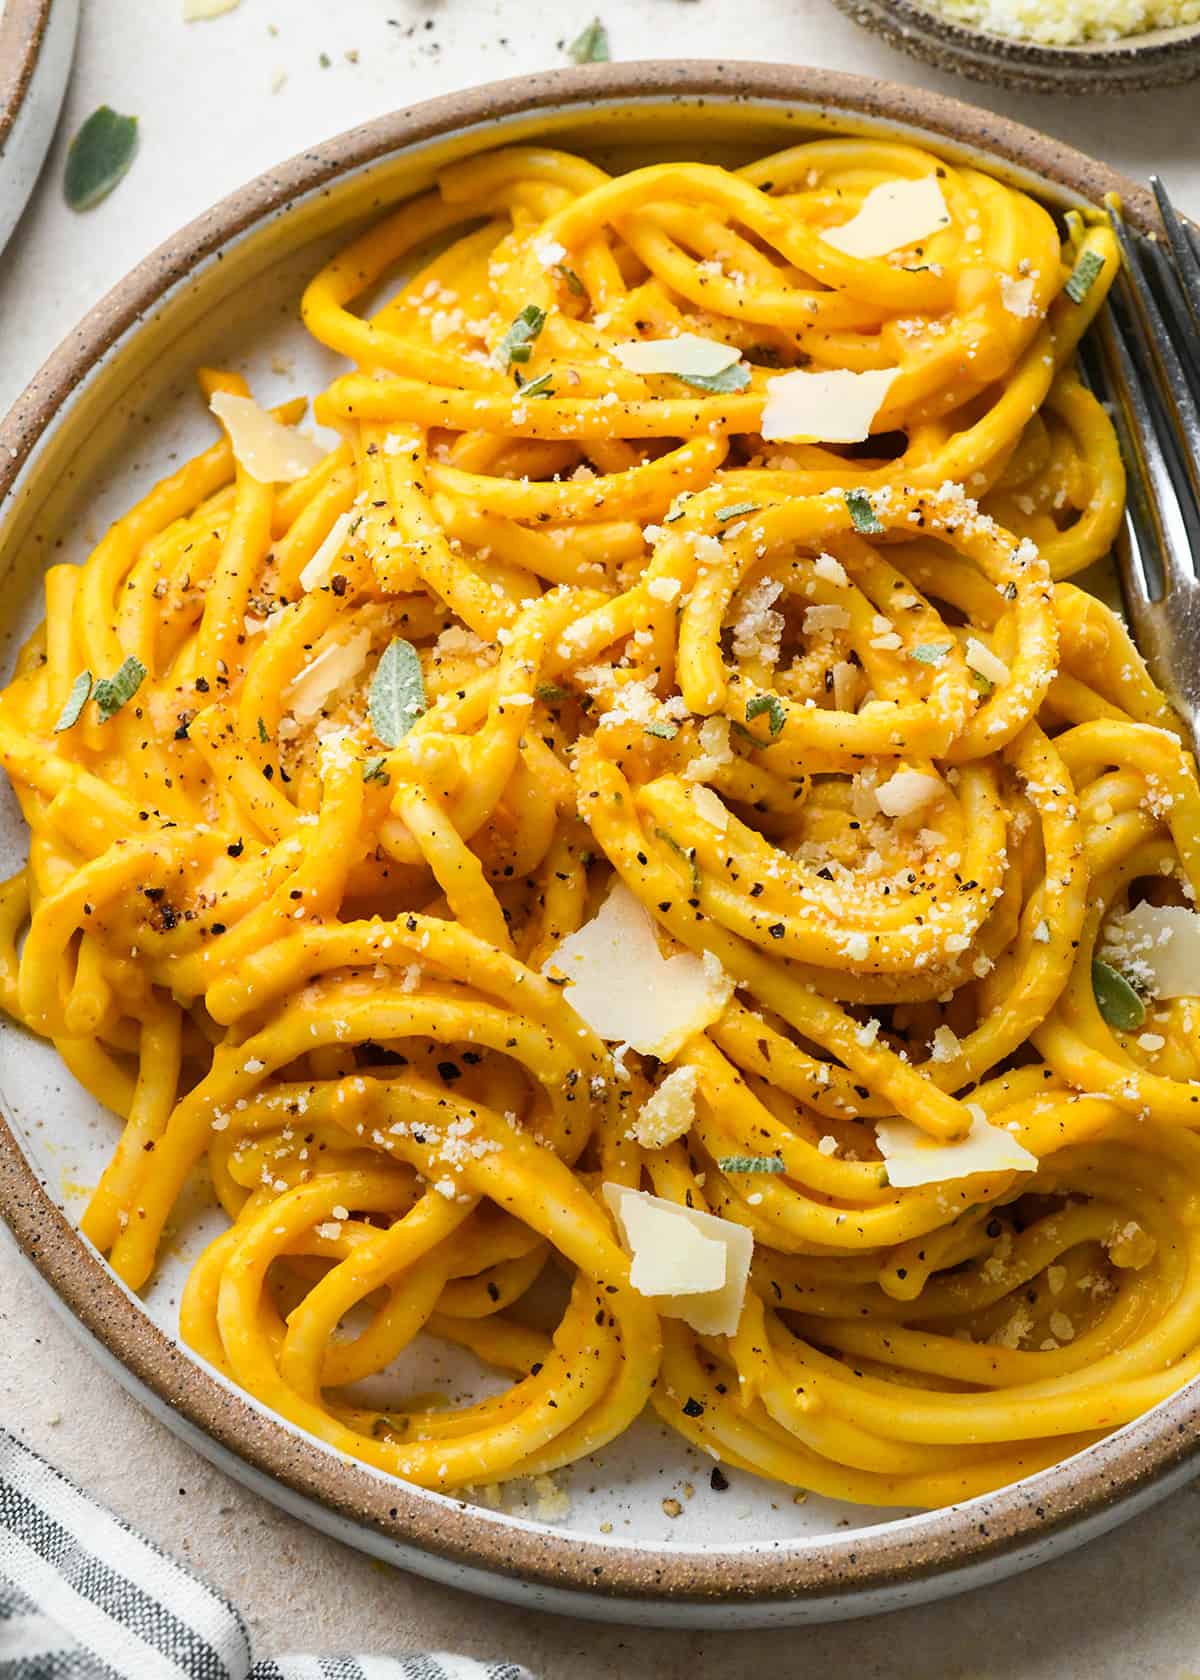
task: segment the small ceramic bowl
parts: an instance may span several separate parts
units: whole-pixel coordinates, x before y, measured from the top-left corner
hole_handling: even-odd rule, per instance
[[[894,46],[947,71],[1012,88],[1044,93],[1085,94],[1127,92],[1183,83],[1200,77],[1200,23],[1154,30],[1112,42],[1091,42],[1076,46],[1047,46],[982,30],[955,21],[920,0],[834,0],[841,10]]]
[[[52,141],[68,79],[77,34],[79,11],[78,0],[0,0],[0,191],[0,249],[6,243],[28,199]]]

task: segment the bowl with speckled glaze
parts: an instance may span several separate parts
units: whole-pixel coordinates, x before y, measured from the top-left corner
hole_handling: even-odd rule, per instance
[[[52,1048],[5,1021],[0,1027],[0,1218],[43,1284],[47,1309],[62,1312],[94,1353],[146,1406],[219,1466],[299,1517],[380,1558],[438,1580],[518,1603],[607,1620],[699,1627],[786,1624],[871,1614],[995,1580],[1108,1530],[1200,1470],[1200,1393],[1185,1391],[1084,1452],[996,1494],[932,1513],[867,1510],[790,1492],[730,1468],[725,1487],[711,1485],[712,1463],[651,1419],[561,1477],[571,1510],[550,1516],[517,1487],[498,1508],[409,1486],[337,1454],[244,1395],[176,1340],[179,1292],[192,1261],[221,1221],[199,1182],[189,1188],[155,1279],[139,1297],[120,1283],[76,1228],[79,1214],[116,1138],[116,1123],[73,1080]],[[669,156],[739,162],[802,139],[846,134],[909,139],[1006,178],[1059,209],[1095,205],[1118,190],[1135,225],[1154,224],[1148,194],[1071,148],[965,104],[886,83],[796,67],[689,62],[589,66],[489,85],[389,115],[315,146],[247,184],[153,251],[88,314],[45,363],[0,426],[0,624],[6,664],[40,616],[40,577],[48,560],[81,559],[105,524],[181,457],[204,445],[209,422],[191,379],[197,364],[231,366],[246,374],[262,401],[322,386],[337,362],[303,335],[295,309],[303,284],[327,253],[395,202],[426,187],[444,164],[505,142],[543,142],[583,151],[612,169]],[[410,1350],[404,1379],[411,1388],[469,1385],[471,1374],[433,1347]],[[26,842],[14,801],[0,794],[0,868],[20,867]]]
[[[68,79],[78,27],[79,0],[0,0],[0,248],[12,233],[39,174],[54,134]]]
[[[1054,94],[1112,94],[1180,84],[1200,77],[1200,22],[1156,29],[1112,41],[1051,46],[978,28],[952,18],[923,0],[834,0],[843,12],[893,45],[941,69],[1015,89]]]

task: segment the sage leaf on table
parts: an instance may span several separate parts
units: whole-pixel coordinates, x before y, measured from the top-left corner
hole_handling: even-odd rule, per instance
[[[601,19],[597,15],[580,33],[571,43],[567,50],[570,58],[577,64],[592,62],[605,62],[611,59],[607,29]]]
[[[426,696],[420,659],[413,645],[402,638],[394,638],[382,656],[370,685],[369,704],[371,723],[377,738],[389,747],[395,747],[426,709]]]
[[[1145,1007],[1137,992],[1120,972],[1100,960],[1094,960],[1092,964],[1093,991],[1100,1014],[1108,1025],[1122,1031],[1132,1031],[1142,1026],[1145,1020]]]
[[[106,105],[101,105],[83,124],[71,142],[65,167],[64,191],[67,204],[76,211],[85,211],[95,206],[110,193],[128,171],[137,148],[138,118],[119,114]]]

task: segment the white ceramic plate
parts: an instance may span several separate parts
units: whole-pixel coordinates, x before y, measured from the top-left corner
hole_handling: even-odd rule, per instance
[[[569,1516],[542,1523],[533,1494],[512,1485],[501,1512],[409,1488],[345,1460],[261,1410],[173,1342],[180,1289],[190,1265],[222,1220],[196,1185],[167,1245],[163,1264],[141,1301],[129,1295],[71,1228],[112,1149],[117,1123],[76,1086],[52,1050],[5,1022],[0,1030],[0,1098],[12,1135],[0,1124],[0,1210],[64,1307],[129,1387],[205,1453],[270,1497],[343,1539],[441,1580],[584,1615],[670,1624],[727,1626],[859,1615],[993,1579],[1110,1526],[1190,1475],[1198,1421],[1186,1396],[1067,1464],[993,1498],[929,1516],[868,1510],[792,1493],[730,1470],[727,1492],[710,1488],[711,1461],[651,1419],[557,1479],[572,1500]],[[199,363],[236,368],[264,401],[321,388],[340,364],[305,336],[295,316],[298,293],[325,253],[383,207],[423,186],[447,159],[512,139],[548,138],[617,167],[665,153],[740,160],[817,133],[902,133],[1003,172],[1061,206],[1121,185],[1132,216],[1145,215],[1144,195],[1079,155],[967,106],[859,79],[763,66],[625,66],[563,72],[441,100],[339,137],[246,188],[164,246],[104,300],[48,363],[0,430],[0,489],[13,482],[0,527],[5,658],[41,617],[40,575],[49,558],[81,560],[109,523],[162,474],[212,440],[212,426],[191,378]],[[459,1391],[485,1380],[468,1356],[433,1345],[406,1356],[405,1386]],[[7,872],[24,860],[24,834],[10,795],[0,801],[0,861]],[[681,1500],[683,1515],[667,1516],[665,1498]]]
[[[0,249],[7,242],[33,188],[54,135],[70,71],[78,26],[79,0],[0,0]]]

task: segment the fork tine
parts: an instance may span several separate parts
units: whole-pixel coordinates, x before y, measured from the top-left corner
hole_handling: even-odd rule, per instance
[[[1180,357],[1168,331],[1159,302],[1145,270],[1139,245],[1124,223],[1118,208],[1110,203],[1109,218],[1121,246],[1124,262],[1118,285],[1122,300],[1132,299],[1129,326],[1135,363],[1140,363],[1149,387],[1148,414],[1161,422],[1157,428],[1184,523],[1184,546],[1170,544],[1163,557],[1169,581],[1194,580],[1196,575],[1191,555],[1200,547],[1200,411]]]
[[[1165,186],[1159,176],[1151,175],[1150,180],[1169,242],[1180,286],[1187,301],[1195,328],[1200,330],[1200,257],[1172,202]]]
[[[1193,323],[1190,307],[1169,248],[1156,241],[1146,239],[1141,248],[1143,260],[1148,266],[1157,299],[1164,316],[1172,345],[1183,364],[1189,391],[1200,391],[1200,332]]]
[[[1130,615],[1140,636],[1147,608],[1163,598],[1165,581],[1159,558],[1167,548],[1163,497],[1166,492],[1166,508],[1175,505],[1171,482],[1156,432],[1149,416],[1130,352],[1109,310],[1104,311],[1094,330],[1098,344],[1084,345],[1084,373],[1097,395],[1109,394],[1113,420],[1124,461],[1130,469],[1124,525],[1127,564],[1120,569]]]

